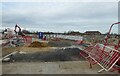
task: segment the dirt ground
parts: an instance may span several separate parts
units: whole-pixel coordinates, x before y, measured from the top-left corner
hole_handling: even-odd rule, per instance
[[[47,51],[45,52],[50,51],[51,51],[58,48],[68,46],[75,45],[75,42],[74,41],[66,40],[62,40],[60,41],[49,41],[48,46],[49,47],[29,47],[25,45],[25,46],[11,47],[2,48],[2,56],[4,56],[14,51],[20,51],[29,53],[40,52]]]
[[[25,46],[22,46],[18,47],[14,47],[6,48],[2,48],[2,56],[4,56],[12,52],[16,51],[20,51],[30,53],[38,52],[45,51],[50,51],[51,50],[52,52],[52,49],[57,49],[55,47],[51,47],[39,48],[29,47]]]
[[[3,74],[98,74],[98,72],[97,71],[101,69],[101,67],[97,65],[96,65],[91,69],[90,70],[89,65],[87,61],[83,60],[79,60],[79,51],[81,50],[74,49],[70,49],[68,48],[67,50],[62,48],[62,47],[66,47],[74,45],[76,45],[77,44],[73,41],[67,40],[64,40],[60,41],[52,41],[49,43],[47,43],[51,46],[40,48],[42,47],[36,47],[38,48],[33,47],[21,46],[17,47],[3,48],[2,49],[2,56],[4,56],[14,51],[20,51],[28,53],[26,54],[19,55],[18,53],[15,57],[17,61],[13,62],[9,62],[5,63],[2,64],[2,70]],[[100,74],[117,74],[117,72],[105,72],[105,71]],[[42,59],[46,61],[45,62],[41,61]],[[38,63],[38,61],[40,58],[41,60]],[[42,56],[41,54],[42,52]],[[54,60],[51,60],[52,59]],[[56,60],[57,59],[59,60]],[[65,59],[67,60],[64,60]]]

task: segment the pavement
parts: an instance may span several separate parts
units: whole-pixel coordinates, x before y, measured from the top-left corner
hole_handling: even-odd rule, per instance
[[[118,74],[118,72],[117,71],[113,72],[110,72],[104,71],[100,73],[97,72],[102,68],[100,66],[96,65],[95,64],[91,70],[89,67],[89,63],[86,61],[66,61],[64,62],[21,62],[7,63],[3,63],[2,66],[2,73],[5,74]]]

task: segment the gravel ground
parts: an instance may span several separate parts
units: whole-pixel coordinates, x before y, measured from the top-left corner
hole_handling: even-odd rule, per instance
[[[11,56],[10,57],[11,60],[9,61],[15,60],[17,62],[52,62],[56,61],[54,62],[59,61],[80,61],[85,59],[83,57],[82,59],[79,55],[80,50],[77,48],[69,48],[65,49],[56,49],[55,51],[51,52],[38,52],[34,53],[20,54],[19,53],[15,55]]]

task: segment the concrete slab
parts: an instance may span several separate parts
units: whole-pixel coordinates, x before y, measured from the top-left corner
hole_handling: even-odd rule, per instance
[[[22,63],[24,62],[7,63],[3,63],[2,70],[3,74],[98,74],[98,73],[97,71],[101,69],[101,67],[97,65],[94,65],[92,69],[89,68],[89,63],[86,61],[68,61],[66,62],[26,62]],[[108,72],[104,71],[101,73],[99,74],[118,74],[116,70],[116,72]]]

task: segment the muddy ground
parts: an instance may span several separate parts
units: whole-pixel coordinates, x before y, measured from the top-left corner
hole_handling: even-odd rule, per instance
[[[51,52],[37,52],[33,53],[19,54],[20,53],[11,56],[8,58],[12,59],[10,61],[11,63],[13,59],[15,62],[49,62],[64,61],[80,61],[85,59],[81,57],[80,58],[79,52],[82,51],[77,48],[68,48],[66,49],[58,49],[57,51],[57,49]]]
[[[76,45],[76,42],[71,40],[61,40],[59,41],[49,41],[48,45],[52,47],[65,47],[69,46]]]
[[[2,51],[3,56],[4,56],[14,51],[26,52],[21,54],[19,53],[18,53],[9,57],[10,59],[9,61],[5,62],[3,62],[2,67],[3,74],[98,74],[98,72],[97,71],[101,69],[101,67],[97,65],[96,65],[91,69],[90,70],[88,62],[84,60],[85,59],[79,56],[79,53],[81,50],[77,48],[68,48],[64,49],[63,47],[67,47],[75,45],[78,45],[74,42],[76,41],[65,40],[61,40],[59,41],[51,41],[47,44],[50,46],[46,47],[40,47],[34,48],[36,47],[21,46],[17,47],[3,48]],[[113,72],[103,72],[100,74],[114,74]],[[114,73],[117,74],[116,72]]]
[[[81,58],[79,54],[79,53],[81,50],[77,48],[68,48],[64,49],[61,47],[67,47],[71,46],[76,45],[75,41],[66,40],[63,40],[59,41],[51,41],[48,43],[48,47],[35,47],[23,46],[17,47],[3,48],[3,56],[4,56],[10,53],[10,52],[17,51],[21,52],[25,52],[25,55],[24,53],[22,54],[18,53],[14,55],[8,57],[10,58],[9,62],[13,61],[13,60],[17,62],[47,62],[62,61],[77,61],[84,60],[84,58]]]
[[[54,52],[54,48],[55,49],[68,46],[76,45],[75,41],[65,40],[61,40],[59,41],[49,41],[48,46],[49,47],[27,47],[30,45],[26,46],[22,46],[14,47],[10,47],[4,48],[3,46],[2,51],[2,56],[4,56],[14,51],[21,51],[30,53],[39,52],[48,51],[52,51],[53,50]]]

